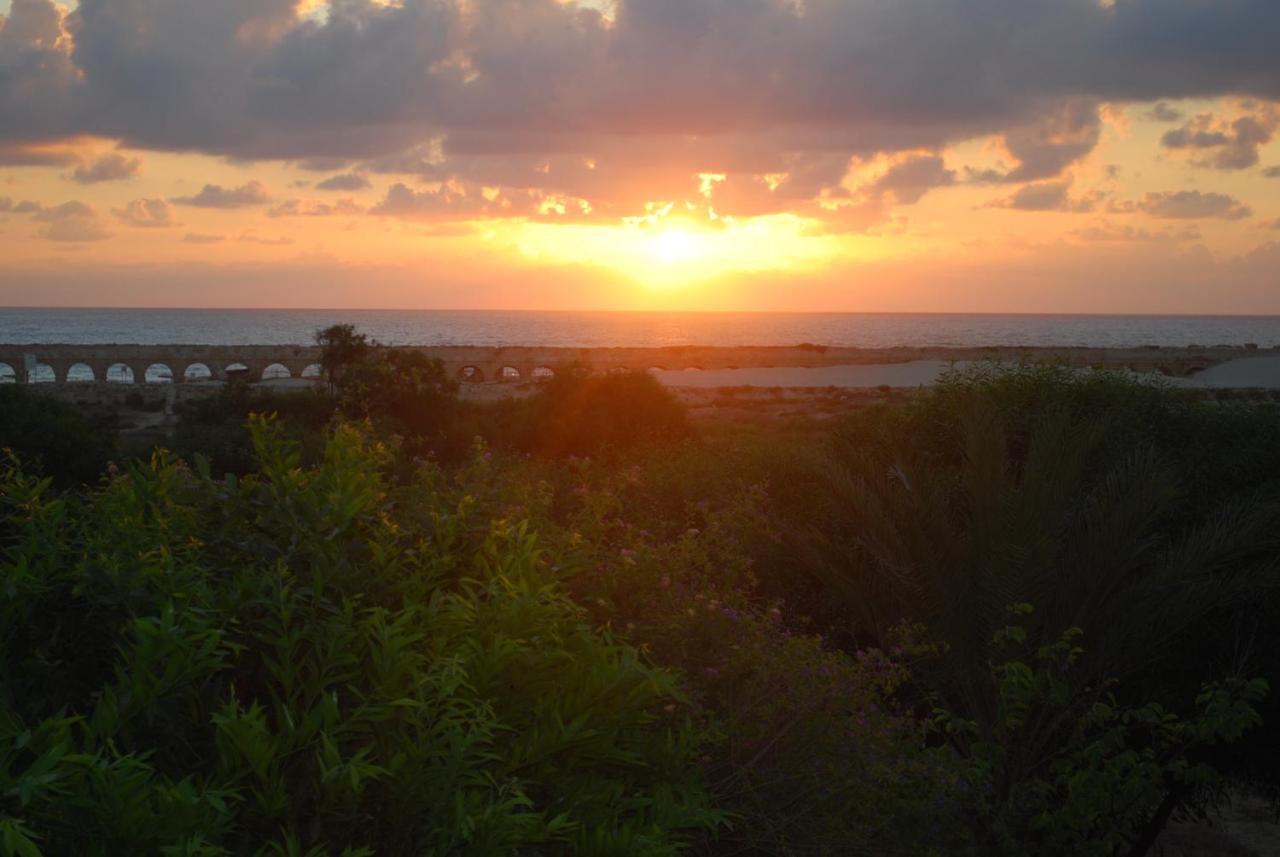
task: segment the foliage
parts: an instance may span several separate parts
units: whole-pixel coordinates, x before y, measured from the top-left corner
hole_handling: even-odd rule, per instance
[[[582,377],[567,371],[550,380],[532,401],[533,429],[523,448],[544,456],[585,456],[616,452],[644,445],[671,442],[688,437],[691,431],[684,408],[664,386],[646,372],[627,372]]]
[[[1098,857],[1145,852],[1175,806],[1191,788],[1215,781],[1214,769],[1193,759],[1198,748],[1233,741],[1261,723],[1256,704],[1269,693],[1267,681],[1234,679],[1204,686],[1195,698],[1194,714],[1184,720],[1157,702],[1126,705],[1102,684],[1082,694],[1072,675],[1085,651],[1078,645],[1081,629],[1069,628],[1058,640],[1042,646],[1029,645],[1026,623],[1034,612],[1028,604],[1011,607],[1012,623],[993,635],[991,675],[996,692],[993,716],[987,721],[972,720],[941,710],[936,718],[967,764],[968,810],[978,834],[975,853],[991,857],[1028,854]]]
[[[357,333],[352,325],[336,325],[317,332],[316,341],[322,348],[321,366],[345,416],[354,419],[372,420],[384,424],[386,429],[403,437],[414,452],[422,452],[438,444],[455,411],[457,383],[447,377],[442,362],[418,351],[388,347]]]
[[[347,368],[365,362],[376,343],[371,343],[367,335],[358,332],[353,324],[339,324],[315,331],[315,343],[322,348],[321,368],[325,378],[329,380],[331,386],[338,384]]]
[[[222,386],[216,395],[182,401],[177,408],[178,419],[170,445],[175,454],[187,460],[200,456],[208,460],[213,473],[243,476],[255,471],[258,465],[248,424],[249,418],[255,414],[272,414],[277,417],[280,430],[303,447],[305,461],[314,462],[322,456],[325,440],[325,432],[338,407],[336,399],[329,393],[313,389],[295,390],[278,390],[250,385],[241,380],[232,380]]]
[[[672,854],[689,833],[715,825],[692,762],[699,745],[669,676],[642,663],[635,651],[594,630],[556,586],[531,534],[519,526],[492,524],[478,541],[465,498],[449,497],[430,476],[397,487],[382,477],[391,452],[350,427],[334,431],[320,465],[308,469],[274,424],[259,420],[252,429],[262,475],[219,482],[160,455],[81,499],[53,497],[47,484],[8,468],[0,489],[6,523],[19,532],[3,546],[0,603],[0,826],[10,853],[333,854],[506,854],[534,848],[539,853]]]
[[[927,746],[927,721],[895,703],[896,691],[908,675],[901,657],[876,651],[849,654],[835,650],[822,638],[794,630],[795,618],[755,593],[753,555],[769,540],[766,496],[727,468],[733,449],[713,450],[701,443],[637,450],[628,457],[554,462],[510,457],[481,448],[464,466],[437,476],[455,483],[474,501],[473,514],[479,518],[530,519],[549,545],[568,590],[596,622],[634,641],[654,661],[677,671],[704,723],[724,738],[706,750],[703,762],[718,801],[735,819],[731,829],[698,845],[704,854],[890,855],[924,853],[930,845],[961,835],[959,823],[948,817],[955,771],[949,752]]]
[[[1275,781],[1277,701],[1264,690],[1280,670],[1274,583],[1280,543],[1276,409],[1264,403],[1219,402],[1112,374],[1046,367],[960,372],[902,405],[866,408],[826,428],[691,432],[679,402],[648,376],[563,374],[526,397],[488,404],[457,399],[440,366],[369,342],[350,328],[331,337],[348,355],[327,368],[335,392],[275,399],[235,386],[183,416],[190,453],[232,430],[247,453],[226,482],[160,457],[83,496],[54,496],[49,485],[11,471],[3,489],[0,627],[0,851],[220,853],[670,853],[681,848],[709,855],[1140,854],[1173,814],[1197,805],[1222,775]],[[248,412],[276,410],[281,421],[237,428]]]
[[[116,434],[114,425],[102,420],[90,421],[74,406],[30,390],[24,385],[0,385],[0,450],[7,449],[20,456],[30,468],[49,477],[59,486],[68,487],[96,481],[115,452]]]

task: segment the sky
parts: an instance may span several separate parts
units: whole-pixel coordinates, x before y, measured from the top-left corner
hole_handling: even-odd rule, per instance
[[[95,0],[0,0],[0,306],[304,307],[1280,314],[1280,2],[1272,0]]]

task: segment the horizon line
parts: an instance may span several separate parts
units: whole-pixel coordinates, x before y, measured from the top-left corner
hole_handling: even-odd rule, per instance
[[[284,307],[76,306],[0,305],[0,312],[30,310],[49,311],[137,311],[192,312],[306,312],[351,313],[405,312],[424,313],[511,313],[534,314],[719,315],[751,315],[768,316],[791,315],[820,316],[831,315],[870,316],[947,316],[1052,317],[1176,318],[1280,319],[1280,313],[1143,312],[991,311],[805,310],[732,310],[578,309],[482,308],[340,307]]]

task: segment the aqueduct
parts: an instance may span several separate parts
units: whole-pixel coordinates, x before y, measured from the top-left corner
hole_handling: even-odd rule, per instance
[[[311,346],[82,345],[0,345],[0,382],[71,384],[96,382],[138,384],[218,382],[237,376],[251,382],[281,378],[319,379],[320,347]],[[626,370],[705,368],[736,368],[750,366],[822,366],[841,362],[825,349],[812,347],[782,348],[596,348],[423,346],[410,348],[442,361],[449,376],[465,383],[541,381],[570,369],[595,373]]]
[[[607,348],[442,346],[405,346],[442,362],[449,376],[466,383],[495,382],[518,383],[543,380],[569,370],[599,373],[623,370],[664,370],[793,367],[904,363],[919,360],[960,361],[1050,361],[1082,366],[1108,366],[1180,376],[1248,354],[1280,353],[1280,348],[1263,350],[1228,346],[1173,348],[902,347],[860,348],[801,345],[737,347],[694,346]],[[85,345],[0,345],[0,382],[71,384],[82,382],[140,384],[219,382],[236,376],[252,382],[282,378],[319,378],[320,348],[315,346]]]

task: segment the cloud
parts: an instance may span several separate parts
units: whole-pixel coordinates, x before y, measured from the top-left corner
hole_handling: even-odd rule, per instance
[[[111,233],[100,220],[95,209],[86,203],[77,200],[73,200],[54,207],[40,207],[34,214],[33,219],[47,225],[38,232],[39,237],[58,242],[87,242],[103,240],[110,237]]]
[[[49,166],[67,166],[78,162],[78,156],[74,150],[65,148],[50,148],[17,144],[7,144],[0,140],[0,166],[6,167]]]
[[[241,160],[284,160],[333,175],[318,188],[356,194],[361,171],[389,173],[421,199],[385,198],[379,209],[411,217],[511,217],[617,219],[638,214],[649,200],[702,204],[698,175],[724,175],[712,202],[723,215],[806,210],[820,219],[870,220],[912,194],[906,186],[826,206],[850,162],[942,151],[951,143],[993,136],[1002,142],[1005,163],[970,179],[1016,185],[1056,181],[1095,150],[1101,135],[1100,104],[1150,102],[1152,121],[1181,121],[1166,101],[1232,95],[1280,99],[1280,6],[1273,0],[1123,0],[620,0],[609,4],[548,0],[331,0],[322,9],[292,0],[79,0],[69,12],[50,0],[15,0],[0,30],[0,150],[32,155],[83,137],[118,140],[126,147],[213,154]],[[267,203],[266,197],[213,186],[175,203],[224,208]],[[1229,159],[1226,147],[1195,155]]]
[[[1201,236],[1199,230],[1193,225],[1174,231],[1162,230],[1154,231],[1130,225],[1119,225],[1104,221],[1095,225],[1071,232],[1073,237],[1086,242],[1119,243],[1170,242],[1187,242],[1200,240]]]
[[[1184,114],[1180,111],[1163,102],[1159,102],[1153,106],[1150,110],[1146,111],[1144,115],[1149,121],[1167,123],[1177,122],[1183,120]]]
[[[490,192],[479,186],[448,183],[416,192],[403,183],[397,183],[389,188],[383,200],[370,210],[371,214],[413,220],[473,220],[497,218],[521,218],[578,219],[590,213],[581,201],[564,202],[536,192],[523,190]]]
[[[589,5],[548,0],[411,0],[395,3],[342,0],[328,4],[323,15],[306,15],[295,0],[251,2],[82,0],[70,15],[50,0],[17,0],[0,34],[0,139],[35,141],[90,135],[155,149],[194,150],[243,158],[274,158],[326,165],[392,156],[432,140],[471,134],[505,140],[514,152],[557,139],[555,154],[586,153],[612,138],[696,136],[728,143],[742,132],[772,132],[782,152],[842,151],[846,156],[931,148],[988,134],[1007,134],[1015,181],[1049,179],[1091,147],[1093,103],[1240,95],[1280,98],[1280,61],[1274,48],[1280,17],[1275,0],[1131,0],[1110,4],[1088,0],[685,0],[618,0],[607,17]]]
[[[349,199],[343,199],[331,204],[324,201],[291,199],[267,210],[267,216],[272,218],[293,217],[321,217],[345,215],[357,215],[363,213],[366,209]]]
[[[225,236],[217,234],[197,233],[189,232],[184,235],[183,243],[199,245],[204,245],[222,242],[225,240]]]
[[[1101,136],[1101,119],[1096,104],[1084,101],[1067,102],[1058,112],[1045,117],[1041,122],[1005,134],[1004,143],[1010,155],[1017,159],[1018,165],[1002,178],[1008,182],[1027,182],[1056,177],[1067,167],[1088,155],[1096,146]]]
[[[316,188],[320,190],[343,191],[355,191],[367,189],[371,187],[369,180],[363,175],[356,173],[348,173],[333,176],[316,184]]]
[[[1269,167],[1263,170],[1263,175],[1268,178],[1280,178],[1280,165]]]
[[[1115,209],[1122,212],[1135,210],[1144,212],[1154,217],[1169,219],[1209,219],[1240,220],[1252,216],[1252,210],[1228,194],[1192,190],[1188,191],[1147,193],[1141,202],[1121,204]]]
[[[753,213],[768,213],[782,209],[820,221],[813,234],[868,232],[890,220],[894,206],[914,206],[930,191],[956,184],[956,171],[946,168],[943,157],[930,153],[913,153],[905,156],[878,159],[855,166],[854,175],[857,180],[852,189],[838,182],[825,186],[830,174],[802,189],[790,188],[779,177],[777,186],[770,188],[768,182],[757,182],[757,196],[767,198],[768,205],[756,200]],[[822,198],[818,204],[807,204],[803,199],[818,190]],[[712,201],[719,203],[719,193],[711,195]],[[738,213],[738,206],[729,206],[728,211]]]
[[[913,205],[932,189],[950,186],[956,182],[956,172],[946,168],[943,159],[936,155],[915,155],[896,163],[866,189],[866,195],[878,198],[890,197],[897,205]]]
[[[1089,194],[1082,198],[1072,198],[1069,193],[1073,182],[1070,178],[1062,181],[1037,183],[1025,185],[1009,197],[991,203],[990,207],[1027,211],[1049,211],[1083,213],[1093,211],[1102,195],[1097,193]]]
[[[197,207],[221,209],[233,209],[265,204],[271,199],[262,183],[255,180],[235,188],[225,188],[218,185],[206,184],[200,192],[193,196],[176,198],[172,201],[178,204]]]
[[[102,182],[122,180],[137,176],[141,170],[141,160],[137,158],[128,158],[118,153],[110,153],[89,164],[78,166],[71,175],[72,180],[82,184],[92,184]]]
[[[51,208],[36,205],[33,219],[40,222],[52,222],[83,217],[94,217],[95,209],[89,204],[77,200],[73,200]]]
[[[1168,131],[1161,137],[1161,144],[1164,148],[1187,150],[1204,153],[1192,159],[1194,165],[1224,170],[1242,170],[1258,165],[1260,148],[1270,142],[1280,120],[1280,111],[1268,107],[1254,115],[1247,115],[1232,120],[1220,119],[1211,114],[1200,114],[1179,128]]]
[[[113,214],[121,221],[131,226],[149,228],[163,228],[179,225],[173,220],[171,207],[164,199],[135,199],[126,204],[125,208],[113,209]]]

